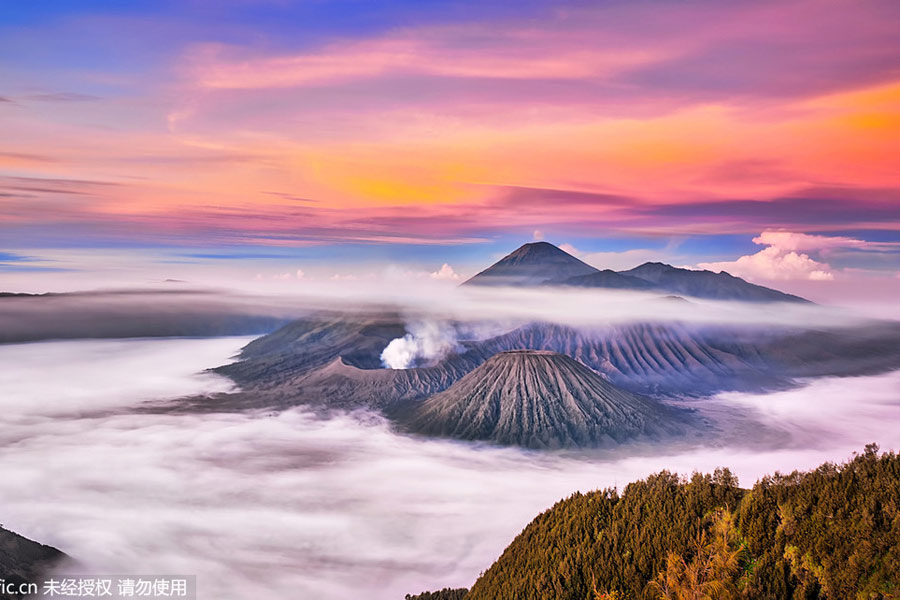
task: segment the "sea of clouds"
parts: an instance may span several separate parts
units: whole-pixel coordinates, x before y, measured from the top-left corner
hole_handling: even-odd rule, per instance
[[[684,473],[730,466],[747,486],[765,473],[811,468],[826,460],[843,460],[873,440],[886,448],[900,448],[900,374],[812,381],[799,388],[766,395],[726,394],[694,404],[725,422],[756,423],[783,434],[749,443],[718,443],[707,448],[623,456],[608,454],[549,454],[400,436],[379,416],[359,412],[322,421],[299,408],[277,413],[225,414],[160,414],[137,410],[144,402],[231,390],[231,382],[203,370],[229,361],[249,337],[204,339],[140,339],[46,342],[0,346],[0,507],[0,521],[10,529],[63,550],[79,561],[66,569],[85,574],[196,574],[200,598],[220,600],[259,598],[295,600],[400,599],[406,593],[449,586],[469,586],[533,516],[574,491],[620,486],[664,468]]]

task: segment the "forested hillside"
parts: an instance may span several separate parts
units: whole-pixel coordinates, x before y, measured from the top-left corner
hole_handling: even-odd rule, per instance
[[[751,490],[742,490],[728,470],[684,479],[665,471],[627,486],[620,496],[614,489],[573,495],[535,518],[473,586],[465,600],[520,600],[685,599],[882,599],[900,598],[900,455],[879,452],[874,444],[845,464],[826,464],[811,472],[769,476],[759,481]]]
[[[463,600],[466,596],[468,591],[464,588],[459,588],[453,589],[449,588],[445,588],[441,590],[433,592],[425,592],[415,595],[406,594],[405,600]]]

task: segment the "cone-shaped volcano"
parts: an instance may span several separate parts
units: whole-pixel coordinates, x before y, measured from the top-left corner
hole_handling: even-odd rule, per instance
[[[638,438],[660,438],[684,432],[684,412],[617,388],[595,372],[566,355],[543,351],[520,350],[499,353],[448,388],[425,401],[409,421],[409,429],[422,434],[540,448],[607,446]]]
[[[513,286],[530,286],[539,285],[551,280],[563,280],[568,278],[597,272],[597,269],[585,263],[548,242],[533,242],[522,246],[485,270],[466,281],[464,285]]]

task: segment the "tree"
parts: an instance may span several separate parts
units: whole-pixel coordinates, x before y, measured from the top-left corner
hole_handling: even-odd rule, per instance
[[[658,593],[659,600],[734,600],[740,597],[740,585],[739,581],[744,547],[739,539],[733,523],[732,513],[726,509],[716,509],[710,517],[710,528],[700,529],[694,547],[694,553],[690,560],[671,552],[667,558],[665,571],[660,572],[650,584],[650,588]]]

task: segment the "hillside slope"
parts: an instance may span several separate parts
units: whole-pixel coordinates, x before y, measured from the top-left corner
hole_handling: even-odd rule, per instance
[[[5,582],[17,585],[21,583],[36,583],[42,581],[52,568],[66,558],[65,554],[55,548],[35,542],[4,528],[0,526],[0,576]],[[5,596],[0,591],[0,598],[10,598],[13,596]]]
[[[900,454],[879,454],[874,444],[845,464],[826,464],[813,471],[765,477],[749,490],[742,490],[728,470],[717,470],[713,476],[696,474],[688,481],[666,471],[627,486],[620,496],[614,489],[573,495],[535,518],[473,585],[465,600],[586,600],[597,592],[618,592],[620,598],[664,598],[652,581],[667,583],[671,591],[715,587],[732,591],[730,596],[754,600],[783,599],[840,600],[855,598],[887,599],[900,597]]]

